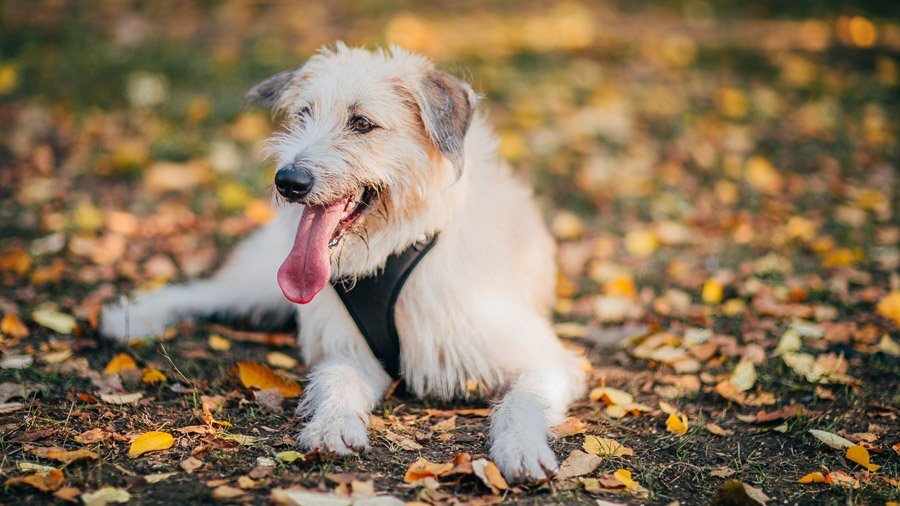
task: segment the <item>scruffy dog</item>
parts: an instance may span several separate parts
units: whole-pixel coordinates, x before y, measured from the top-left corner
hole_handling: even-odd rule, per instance
[[[372,52],[339,44],[334,50],[323,49],[301,67],[270,77],[248,92],[248,99],[286,115],[287,129],[272,136],[272,151],[278,162],[276,186],[283,198],[276,219],[246,239],[214,277],[169,287],[104,308],[101,332],[122,339],[161,334],[168,323],[221,313],[262,318],[283,317],[297,311],[301,356],[311,367],[308,389],[296,411],[306,421],[297,439],[300,446],[344,455],[368,448],[367,418],[392,383],[330,281],[371,276],[384,267],[387,258],[428,237],[438,236],[434,246],[410,274],[393,309],[400,342],[400,368],[410,393],[445,400],[467,396],[472,381],[498,400],[491,418],[490,455],[509,480],[539,480],[558,467],[548,442],[551,427],[562,420],[569,404],[584,392],[584,375],[578,358],[561,346],[547,317],[554,299],[555,269],[553,244],[528,189],[513,180],[505,163],[496,157],[496,141],[484,118],[475,112],[477,96],[469,85],[435,68],[426,58],[399,48]]]

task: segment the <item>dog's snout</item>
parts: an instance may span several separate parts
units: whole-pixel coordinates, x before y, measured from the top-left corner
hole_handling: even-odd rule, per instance
[[[301,199],[311,192],[314,181],[313,176],[309,170],[297,164],[293,164],[279,169],[276,173],[274,182],[277,190],[284,197],[289,200],[294,201]]]

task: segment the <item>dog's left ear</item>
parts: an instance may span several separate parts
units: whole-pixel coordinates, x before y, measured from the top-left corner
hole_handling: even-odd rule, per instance
[[[471,123],[478,97],[468,84],[442,71],[428,70],[421,79],[419,89],[413,93],[421,113],[421,118],[426,132],[440,152],[455,166],[458,178],[462,174],[464,163],[464,138]]]
[[[291,69],[293,70],[284,71],[269,77],[256,85],[243,96],[250,104],[271,109],[275,109],[288,85],[294,80],[298,73],[298,69]]]

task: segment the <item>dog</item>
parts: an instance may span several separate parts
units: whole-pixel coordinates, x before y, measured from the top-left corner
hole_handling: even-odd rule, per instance
[[[375,51],[341,44],[321,50],[298,69],[283,72],[258,83],[247,95],[249,101],[284,117],[284,129],[270,138],[271,155],[277,160],[275,218],[244,240],[215,275],[106,305],[101,316],[101,333],[122,340],[162,334],[168,324],[222,313],[268,321],[286,320],[296,311],[302,359],[310,366],[308,386],[296,413],[305,422],[297,438],[299,446],[344,456],[367,449],[369,416],[393,382],[340,298],[335,280],[352,283],[380,273],[389,258],[430,237],[437,240],[408,275],[391,311],[399,340],[400,371],[410,394],[442,400],[471,397],[474,384],[480,393],[495,400],[490,421],[489,455],[509,481],[532,481],[548,478],[559,465],[550,445],[552,427],[563,420],[569,404],[583,394],[585,379],[580,358],[561,345],[548,318],[555,298],[555,246],[527,186],[517,182],[496,152],[498,143],[484,116],[476,111],[479,98],[470,85],[434,67],[428,58],[395,46]]]

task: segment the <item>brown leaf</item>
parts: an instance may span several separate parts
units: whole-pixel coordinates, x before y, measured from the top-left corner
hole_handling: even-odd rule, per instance
[[[48,472],[38,472],[26,476],[14,477],[9,478],[5,483],[7,486],[14,485],[27,485],[45,492],[52,492],[60,489],[64,480],[64,476],[61,470],[56,469]]]
[[[26,446],[25,449],[36,456],[41,458],[45,458],[57,461],[66,464],[80,460],[87,459],[96,460],[99,456],[95,453],[85,449],[70,451],[55,447],[38,447]]]
[[[592,472],[602,463],[603,459],[594,454],[580,451],[576,449],[571,451],[566,460],[562,462],[556,476],[557,479],[566,479],[576,477],[583,476]]]
[[[509,488],[508,484],[501,474],[499,469],[494,462],[484,459],[479,459],[472,462],[473,473],[480,478],[484,484],[488,486],[495,495],[501,494],[500,492]]]
[[[448,463],[434,463],[420,457],[409,467],[404,477],[405,483],[412,483],[425,478],[437,478],[447,473],[454,468],[454,464]]]

